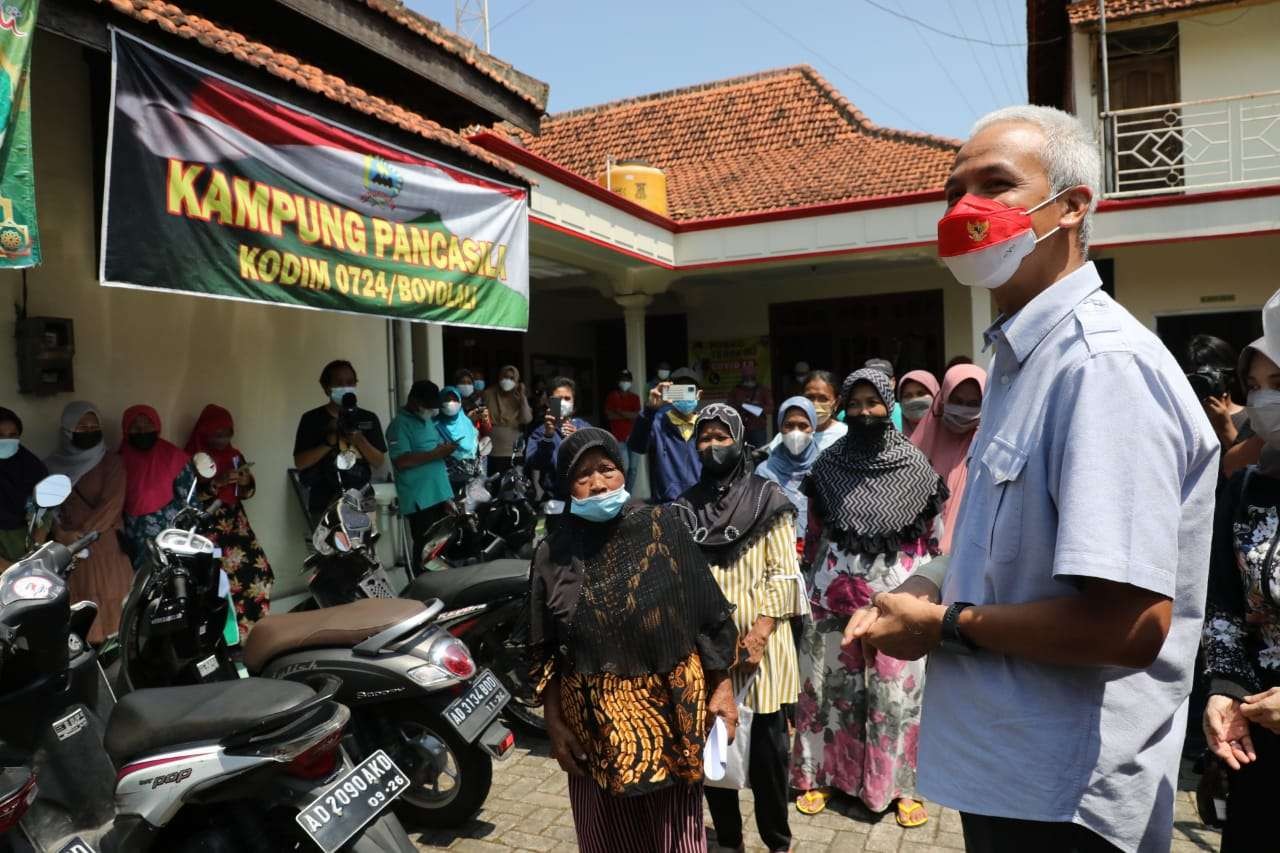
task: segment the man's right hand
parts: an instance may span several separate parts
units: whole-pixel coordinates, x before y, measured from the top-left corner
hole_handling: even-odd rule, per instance
[[[1242,766],[1255,760],[1256,756],[1249,731],[1249,722],[1241,712],[1241,701],[1221,694],[1209,697],[1203,717],[1203,728],[1210,750],[1233,770],[1239,770]]]
[[[655,409],[661,407],[664,402],[662,395],[663,391],[673,383],[667,381],[659,382],[659,383],[649,391],[648,399],[649,407]]]
[[[556,423],[557,419],[553,415],[548,415],[545,417],[544,434],[549,437],[554,435],[556,431]]]
[[[587,770],[587,756],[585,750],[573,732],[563,721],[558,712],[546,713],[547,734],[550,741],[550,753],[564,771],[573,776],[584,777]]]

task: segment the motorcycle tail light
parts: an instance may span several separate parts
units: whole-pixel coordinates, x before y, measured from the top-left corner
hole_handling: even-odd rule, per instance
[[[5,833],[16,826],[34,801],[37,795],[36,778],[34,774],[28,773],[24,771],[19,771],[27,778],[16,782],[16,787],[9,785],[0,790],[0,834]]]
[[[476,672],[476,666],[465,644],[452,636],[437,642],[437,646],[432,649],[432,657],[433,661],[454,676],[461,679],[469,678]]]
[[[306,749],[286,765],[285,772],[294,777],[304,779],[325,779],[334,772],[339,760],[342,730],[340,729],[329,734],[314,745]]]

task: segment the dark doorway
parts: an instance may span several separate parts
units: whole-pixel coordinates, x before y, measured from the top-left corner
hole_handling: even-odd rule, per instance
[[[673,369],[686,365],[689,357],[687,319],[684,314],[667,314],[663,315],[647,315],[645,324],[646,376],[633,377],[635,391],[643,397],[647,391],[647,383],[654,378],[654,371],[658,362],[667,361]],[[622,319],[601,321],[596,324],[596,347],[599,383],[597,399],[602,400],[613,387],[620,371],[626,367],[626,350],[625,327]]]
[[[791,370],[797,361],[806,361],[812,368],[831,370],[841,377],[875,356],[893,361],[898,375],[912,369],[927,369],[939,374],[946,360],[943,297],[941,289],[893,294],[770,304],[770,332],[774,390],[789,387]]]
[[[1187,346],[1191,338],[1198,334],[1212,335],[1226,341],[1238,352],[1262,335],[1261,311],[1256,310],[1243,311],[1221,311],[1165,315],[1156,317],[1156,333],[1181,365],[1186,366]]]
[[[463,367],[481,371],[487,384],[497,384],[499,368],[506,365],[522,366],[524,362],[524,333],[517,332],[477,329],[450,326],[444,328],[443,343],[446,383],[452,383],[456,371]]]
[[[1180,101],[1178,38],[1178,23],[1113,33],[1107,36],[1110,106],[1113,111],[1171,104]],[[1144,113],[1118,117],[1119,129],[1112,143],[1120,153],[1115,185],[1122,191],[1174,189],[1183,185],[1184,170],[1180,110],[1172,109],[1158,113]]]

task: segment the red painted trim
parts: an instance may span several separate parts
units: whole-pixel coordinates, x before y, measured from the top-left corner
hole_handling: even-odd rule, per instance
[[[174,756],[138,762],[127,765],[120,770],[117,776],[117,783],[126,776],[155,766],[186,760],[206,757],[210,753],[198,753],[196,754],[190,754]]]
[[[680,271],[705,269],[811,258],[857,255],[875,252],[908,249],[936,245],[935,239],[908,243],[882,245],[799,253],[762,257],[737,259],[682,265],[675,268]]]
[[[1143,239],[1113,243],[1093,243],[1090,248],[1104,249],[1119,248],[1144,245],[1184,243],[1224,239],[1241,239],[1250,237],[1280,235],[1280,229],[1269,229],[1251,232],[1237,232],[1197,236],[1189,236]]]
[[[541,174],[631,215],[670,231],[678,230],[678,222],[649,210],[603,187],[489,131],[483,131],[467,138],[474,144],[511,161],[527,167]]]
[[[945,200],[945,193],[940,189],[835,202],[831,202],[744,214],[737,214],[680,221],[676,223],[678,232],[690,232],[768,222],[827,215]]]
[[[529,222],[593,244],[617,253],[669,270],[677,269],[673,264],[627,249],[556,223],[545,220],[530,213]]]
[[[1105,212],[1191,204],[1219,202],[1280,195],[1280,183],[1252,187],[1124,199],[1103,199],[1098,206],[1098,212]]]

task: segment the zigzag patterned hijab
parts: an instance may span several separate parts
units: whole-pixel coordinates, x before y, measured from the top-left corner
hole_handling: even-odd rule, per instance
[[[812,470],[810,491],[818,502],[825,531],[832,542],[853,553],[895,553],[903,543],[911,542],[928,532],[931,519],[940,514],[948,489],[926,458],[902,433],[893,428],[867,433],[851,426],[849,433],[820,455]],[[888,377],[876,369],[861,369],[849,375],[841,386],[841,406],[845,406],[854,386],[862,381],[873,385],[888,409],[894,405],[893,387]]]

